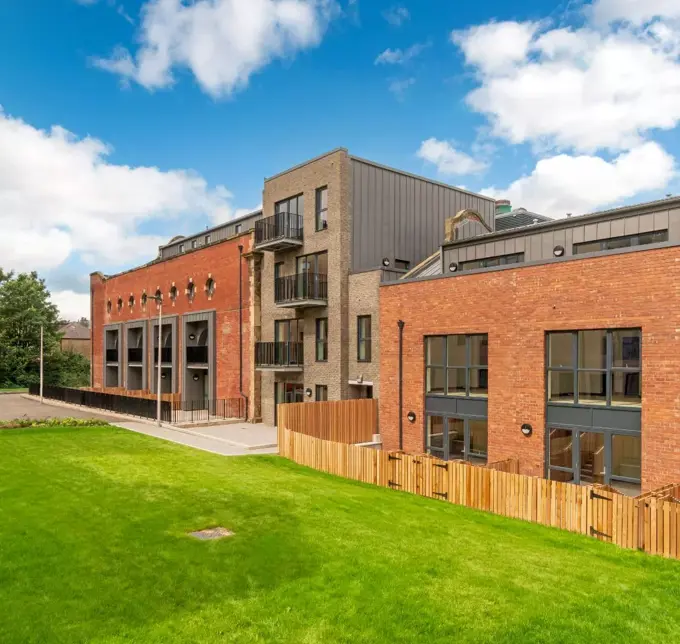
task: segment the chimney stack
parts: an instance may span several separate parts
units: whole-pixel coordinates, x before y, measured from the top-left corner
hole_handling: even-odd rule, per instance
[[[498,215],[510,213],[512,210],[511,202],[507,199],[499,199],[501,200],[496,200],[495,205],[495,214]]]

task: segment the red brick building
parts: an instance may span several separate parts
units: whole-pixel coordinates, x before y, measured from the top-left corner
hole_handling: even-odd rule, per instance
[[[386,449],[400,448],[400,417],[403,449],[414,452],[428,451],[441,457],[496,461],[510,457],[519,459],[522,473],[584,483],[603,482],[632,493],[680,480],[680,218],[680,199],[669,200],[498,232],[473,239],[445,242],[440,253],[400,282],[384,284],[380,290],[381,395],[380,400],[381,431]],[[403,405],[399,408],[399,320],[403,323]]]
[[[248,404],[248,418],[259,417],[259,393],[253,365],[253,346],[259,320],[259,274],[259,260],[251,252],[253,240],[252,227],[250,220],[238,220],[222,227],[187,238],[176,238],[160,249],[159,258],[146,265],[112,276],[93,273],[91,277],[92,361],[92,386],[103,389],[122,388],[127,390],[152,393],[156,391],[157,373],[159,307],[153,297],[161,295],[163,303],[163,324],[161,332],[162,393],[177,395],[177,399],[197,405],[212,400],[239,399]]]

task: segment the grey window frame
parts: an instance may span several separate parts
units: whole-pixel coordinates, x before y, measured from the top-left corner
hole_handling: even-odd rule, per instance
[[[547,331],[545,335],[545,390],[547,404],[556,405],[602,408],[641,409],[642,401],[638,404],[617,405],[612,403],[613,373],[637,373],[641,384],[642,374],[642,329],[638,327],[617,327],[619,328],[595,329],[561,330]],[[578,361],[578,334],[583,331],[605,331],[606,342],[605,369],[588,368],[579,368]],[[622,331],[637,331],[640,335],[640,366],[636,368],[630,367],[613,367],[613,333]],[[579,373],[605,373],[606,393],[605,404],[579,402]],[[550,367],[550,335],[555,334],[572,334],[572,367]],[[574,401],[550,400],[550,376],[552,372],[573,373]]]
[[[484,268],[491,268],[501,266],[524,263],[524,252],[518,252],[520,253],[515,253],[484,258],[460,262],[459,266],[459,270],[463,271],[468,270],[472,270]],[[498,260],[498,264],[493,264],[496,260]]]
[[[240,234],[242,231],[242,224],[236,224],[234,228],[235,234]]]
[[[275,215],[287,213],[298,215],[303,218],[304,200],[304,193],[300,193],[274,203],[274,213]],[[292,213],[290,206],[294,200],[297,212]],[[283,208],[284,204],[286,208]]]
[[[275,262],[274,267],[274,277],[275,281],[279,278],[281,277],[281,269],[285,264],[285,262],[281,261],[279,262]]]
[[[396,259],[394,261],[394,268],[398,270],[404,270],[408,271],[410,267],[410,263],[408,260]]]
[[[464,422],[464,447],[463,451],[464,457],[462,460],[469,462],[473,458],[485,458],[488,464],[488,451],[483,454],[481,453],[471,454],[470,449],[470,422],[479,421],[485,421],[487,424],[487,451],[488,449],[488,417],[479,415],[467,415],[427,412],[425,422],[425,446],[426,452],[443,460],[451,460],[449,450],[448,420],[459,420]],[[444,422],[443,443],[443,448],[432,448],[429,444],[429,423],[431,417],[437,417],[442,418]]]
[[[205,243],[206,245],[210,243],[211,243],[212,239],[211,235],[206,235],[205,238]]]
[[[178,251],[180,253],[184,253],[185,251],[185,246],[182,242],[182,244],[179,244]]]
[[[315,387],[315,400],[318,402],[323,402],[328,401],[328,385],[320,385],[316,384]],[[319,396],[320,392],[323,392],[323,396],[321,399]]]
[[[328,317],[317,317],[315,323],[315,358],[316,362],[328,362]],[[322,326],[324,326],[324,338],[320,337],[320,331]],[[319,358],[320,348],[323,358]]]
[[[192,249],[196,249],[198,244],[198,242],[195,238],[194,240],[191,240],[191,247]]]
[[[359,315],[357,318],[357,362],[364,363],[368,363],[372,362],[372,315]],[[368,335],[362,337],[362,320],[368,320]],[[365,357],[361,359],[361,350],[362,346],[364,347]]]
[[[318,232],[328,229],[328,185],[316,189],[315,194],[315,230]],[[320,198],[324,190],[326,193],[326,207],[322,209]],[[321,221],[324,225],[320,226]]]
[[[572,250],[574,255],[605,251],[651,244],[667,242],[669,239],[669,231],[665,228],[664,230],[652,231],[630,235],[626,235],[599,240],[595,240],[586,242],[574,243]],[[632,242],[624,246],[614,245],[625,240]],[[651,237],[648,241],[641,241],[643,238]]]
[[[488,375],[489,367],[487,354],[487,364],[471,364],[471,339],[475,337],[485,336],[487,340],[487,350],[488,348],[488,333],[471,333],[469,334],[454,334],[425,336],[424,340],[425,360],[425,388],[426,396],[433,397],[451,398],[452,397],[475,399],[488,399]],[[465,345],[466,365],[452,365],[448,364],[448,343],[450,337],[465,337]],[[470,394],[470,371],[474,369],[487,371],[487,394]],[[428,341],[432,338],[444,338],[444,364],[434,363],[428,363]],[[465,369],[465,394],[450,394],[448,384],[449,372],[455,369]],[[427,388],[429,380],[428,375],[428,370],[433,368],[444,370],[444,393],[430,392]]]

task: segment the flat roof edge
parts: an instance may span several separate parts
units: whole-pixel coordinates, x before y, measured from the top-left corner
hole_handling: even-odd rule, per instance
[[[280,172],[268,177],[264,177],[264,181],[266,182],[270,181],[289,173],[299,169],[333,154],[340,152],[348,153],[348,149],[341,147],[337,147],[327,152],[307,160]]]

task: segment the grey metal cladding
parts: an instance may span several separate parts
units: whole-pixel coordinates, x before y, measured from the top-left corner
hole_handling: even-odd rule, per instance
[[[167,316],[164,315],[162,320],[163,326],[169,325],[171,328],[171,341],[172,349],[171,356],[172,378],[172,393],[177,393],[178,371],[177,365],[178,361],[178,314]],[[153,318],[152,323],[151,339],[148,341],[153,352],[153,344],[155,329],[158,325],[158,318]],[[157,377],[152,377],[151,384],[153,393],[156,393],[157,385],[156,387]],[[153,369],[154,364],[154,359],[152,355],[151,364]],[[162,333],[159,337],[159,343],[162,342]]]
[[[429,414],[438,414],[479,417],[487,417],[488,413],[488,400],[485,398],[468,398],[456,397],[434,396],[427,396],[425,403],[425,411]]]
[[[409,261],[411,266],[415,266],[439,248],[444,238],[444,221],[464,208],[474,208],[480,212],[490,227],[494,227],[495,203],[491,200],[424,179],[372,164],[356,158],[351,158],[352,225],[352,272],[360,272],[379,267],[383,258],[388,258],[392,263],[396,259]],[[470,222],[459,228],[462,239],[483,233],[483,229],[478,223]]]
[[[647,232],[669,230],[669,242],[680,242],[680,209],[675,209],[585,223],[579,222],[579,218],[560,220],[560,227],[545,229],[539,228],[534,231],[531,227],[514,229],[492,244],[481,238],[479,244],[444,247],[444,267],[453,262],[459,263],[474,258],[478,259],[524,251],[524,263],[554,259],[553,250],[557,245],[565,248],[564,257],[573,256],[573,244]]]
[[[637,408],[624,409],[620,408],[600,408],[569,405],[548,404],[546,421],[549,426],[569,428],[614,429],[635,432],[639,432],[641,428],[641,410]]]

